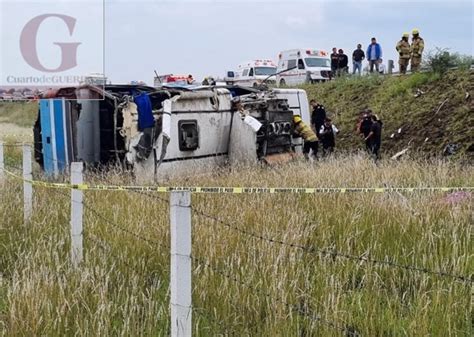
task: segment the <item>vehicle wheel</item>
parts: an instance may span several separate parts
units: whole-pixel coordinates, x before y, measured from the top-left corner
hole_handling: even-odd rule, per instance
[[[281,79],[280,82],[280,86],[286,86],[286,83],[284,79]]]
[[[257,83],[253,83],[252,87],[255,88],[257,88],[258,84]]]

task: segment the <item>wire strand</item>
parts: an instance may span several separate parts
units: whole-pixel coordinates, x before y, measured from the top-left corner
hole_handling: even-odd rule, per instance
[[[352,255],[347,253],[340,252],[336,250],[323,249],[314,247],[310,247],[284,241],[273,238],[266,237],[248,230],[243,229],[239,227],[214,216],[210,215],[195,207],[191,207],[194,213],[211,220],[224,226],[252,238],[268,242],[273,244],[277,244],[294,248],[299,249],[306,253],[327,256],[334,258],[337,257],[360,262],[366,262],[375,265],[380,265],[433,275],[443,277],[448,277],[462,282],[473,283],[474,281],[470,276],[468,276],[453,274],[443,271],[434,271],[427,268],[410,265],[406,265],[391,261],[385,260],[380,260],[363,256]]]

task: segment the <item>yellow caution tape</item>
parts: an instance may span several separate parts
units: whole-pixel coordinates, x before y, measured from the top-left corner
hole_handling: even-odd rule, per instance
[[[284,193],[299,194],[336,193],[376,193],[399,192],[444,192],[467,191],[474,191],[474,187],[469,186],[463,187],[397,187],[371,188],[349,187],[340,188],[334,187],[329,188],[321,187],[304,188],[298,187],[273,187],[269,188],[265,187],[207,187],[173,186],[140,186],[126,185],[122,186],[118,185],[97,185],[79,184],[57,183],[25,179],[7,170],[3,170],[9,175],[15,178],[31,184],[37,186],[48,188],[70,189],[100,191],[131,191],[154,192],[164,193],[176,191],[188,191],[193,193],[222,194],[280,194]]]

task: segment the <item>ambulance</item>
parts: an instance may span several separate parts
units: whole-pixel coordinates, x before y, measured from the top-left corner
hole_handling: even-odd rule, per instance
[[[330,80],[331,76],[331,64],[329,54],[328,52],[322,50],[310,49],[293,49],[280,52],[278,56],[278,63],[277,72],[281,73],[276,76],[277,85],[282,86],[288,85],[291,86],[306,83],[313,83]]]
[[[271,85],[272,84],[276,84],[276,79],[274,75],[276,74],[277,66],[273,60],[263,59],[256,60],[245,62],[238,65],[237,71],[228,71],[225,80],[228,85],[235,84],[243,86],[256,87],[260,84],[266,79],[267,79],[266,83]]]

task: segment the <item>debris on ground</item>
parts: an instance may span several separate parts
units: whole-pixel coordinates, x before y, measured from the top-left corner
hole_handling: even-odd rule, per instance
[[[425,92],[420,89],[417,89],[415,94],[414,95],[415,98],[419,97],[425,94]]]
[[[448,100],[449,99],[445,99],[440,105],[437,110],[435,114],[435,115],[438,114],[441,109]]]
[[[461,147],[459,144],[451,143],[449,144],[447,144],[443,151],[443,156],[450,156],[456,154]]]
[[[406,148],[401,151],[400,151],[391,157],[392,160],[397,160],[401,158],[404,154],[408,152],[409,148],[408,147]]]

